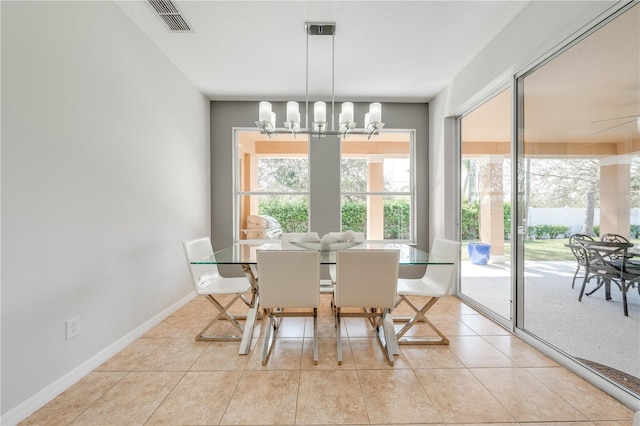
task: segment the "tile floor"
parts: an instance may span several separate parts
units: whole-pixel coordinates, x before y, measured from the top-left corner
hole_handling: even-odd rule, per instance
[[[416,424],[583,425],[632,425],[634,413],[617,401],[559,365],[453,297],[441,300],[432,308],[430,318],[451,340],[450,346],[402,346],[393,366],[389,366],[365,319],[347,318],[343,325],[344,365],[337,366],[334,323],[329,308],[329,296],[323,296],[318,333],[320,339],[319,364],[312,364],[312,320],[307,318],[284,318],[268,366],[261,366],[260,326],[256,327],[253,349],[246,357],[237,355],[239,342],[195,342],[194,337],[207,322],[214,309],[205,298],[198,297],[29,417],[20,425],[218,425],[297,424],[314,425],[337,424],[368,425]],[[414,334],[429,335],[428,329],[422,323]],[[220,322],[215,328],[228,328],[227,322]]]

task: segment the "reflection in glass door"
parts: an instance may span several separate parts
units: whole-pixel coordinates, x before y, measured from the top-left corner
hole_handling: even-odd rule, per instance
[[[460,283],[461,296],[483,306],[495,314],[497,320],[507,324],[511,317],[511,288],[512,266],[510,261],[511,233],[510,207],[511,187],[511,98],[512,90],[510,88],[503,91],[460,119],[461,133],[461,198],[460,202],[461,212],[460,228],[462,245]]]

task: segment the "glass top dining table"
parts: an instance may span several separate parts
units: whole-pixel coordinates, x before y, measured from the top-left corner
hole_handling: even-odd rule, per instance
[[[307,250],[306,248],[300,247],[290,243],[283,243],[279,240],[261,240],[254,242],[244,242],[238,243],[215,252],[214,256],[210,256],[197,261],[193,261],[194,264],[229,264],[252,265],[257,264],[257,250]],[[347,249],[396,249],[400,251],[399,265],[422,265],[437,264],[444,265],[453,263],[441,259],[411,245],[399,243],[367,242],[363,242]],[[336,250],[331,251],[320,251],[320,260],[321,264],[336,264]]]
[[[258,306],[258,287],[255,282],[258,275],[257,266],[257,250],[308,250],[308,248],[301,247],[291,243],[278,240],[260,240],[252,241],[244,240],[241,242],[217,251],[211,256],[191,262],[193,264],[210,264],[241,265],[245,273],[251,282],[254,295],[251,302],[251,307],[247,315],[242,338],[238,354],[245,355],[249,352],[251,340],[256,319],[260,317]],[[400,251],[399,265],[449,265],[454,263],[433,256],[426,252],[410,245],[400,243],[364,242],[345,249],[396,249]],[[336,263],[336,250],[324,251],[320,250],[320,263],[330,265]]]

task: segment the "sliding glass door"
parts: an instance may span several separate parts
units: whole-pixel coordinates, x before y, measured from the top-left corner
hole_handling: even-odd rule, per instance
[[[615,283],[611,283],[610,300],[606,297],[605,286],[597,289],[597,279],[585,280],[585,272],[567,245],[569,235],[579,233],[597,240],[605,234],[615,234],[638,245],[640,240],[640,8],[635,6],[620,14],[537,67],[518,78],[517,201],[518,249],[518,310],[517,327],[546,342],[631,393],[640,396],[640,283],[626,292],[629,316],[623,314],[623,289]],[[586,294],[579,300],[583,285]]]
[[[460,289],[462,297],[489,310],[494,318],[506,324],[511,318],[511,290],[512,264],[510,260],[511,244],[511,136],[511,105],[512,91],[509,87],[493,97],[460,119],[461,149],[460,167],[461,197],[461,228],[462,250],[461,254]]]

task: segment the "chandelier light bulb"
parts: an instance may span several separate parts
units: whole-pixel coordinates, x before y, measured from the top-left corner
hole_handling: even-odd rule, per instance
[[[326,103],[323,101],[318,101],[314,103],[314,122],[326,122]]]
[[[271,103],[266,101],[263,101],[259,103],[259,121],[264,122],[270,122],[272,117],[271,118],[272,107]]]
[[[298,102],[294,101],[290,101],[288,102],[287,103],[287,121],[290,122],[300,122],[299,106]]]
[[[352,102],[345,102],[343,103],[342,104],[342,112],[340,115],[340,122],[353,122],[354,120],[354,106]]]
[[[377,123],[382,122],[381,105],[381,103],[377,102],[375,102],[370,104],[369,112],[369,116],[370,122],[375,122]]]

